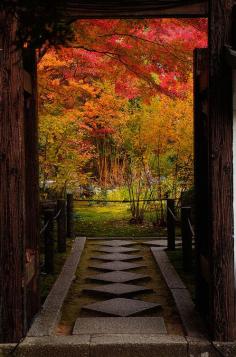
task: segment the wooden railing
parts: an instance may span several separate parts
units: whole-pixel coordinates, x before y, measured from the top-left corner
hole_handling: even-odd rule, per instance
[[[191,221],[191,207],[181,207],[181,215],[180,219],[176,216],[175,211],[175,200],[171,199],[167,199],[167,238],[168,240],[167,245],[167,249],[171,251],[175,250],[176,246],[176,232],[175,232],[177,224],[181,226],[182,247],[183,263],[183,267],[184,271],[188,272],[192,270],[193,264],[193,251],[192,247],[193,243],[193,240],[195,236],[193,227]]]
[[[54,260],[55,250],[55,236],[57,241],[57,246],[56,250],[58,253],[62,253],[66,252],[66,238],[72,238],[74,234],[73,221],[73,194],[68,194],[66,199],[59,199],[56,201],[45,201],[41,202],[41,213],[44,222],[43,226],[40,231],[40,236],[44,239],[43,246],[43,253],[44,257],[43,270],[46,274],[51,274],[54,272],[55,264]]]

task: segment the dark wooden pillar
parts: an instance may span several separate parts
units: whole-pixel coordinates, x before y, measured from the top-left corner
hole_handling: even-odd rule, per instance
[[[24,138],[24,109],[23,86],[23,73],[21,52],[12,44],[16,42],[17,22],[16,17],[11,14],[0,12],[0,176],[1,174],[0,183],[0,342],[19,341],[24,332],[24,292],[23,286],[24,262],[25,222],[26,218],[25,211],[25,161]]]
[[[210,273],[211,278],[210,297],[211,323],[212,337],[216,340],[229,341],[236,339],[235,326],[235,298],[234,255],[233,232],[233,168],[232,145],[232,122],[233,118],[232,111],[232,70],[225,64],[224,57],[224,45],[231,45],[231,32],[233,0],[211,0],[209,3],[209,10],[210,14],[209,23],[209,207],[210,215],[209,226],[210,248]]]
[[[37,98],[37,67],[35,51],[30,49],[25,49],[23,54],[24,74],[24,109],[25,131],[25,168],[26,196],[25,204],[27,220],[26,227],[26,277],[25,281],[26,293],[26,303],[27,325],[28,328],[33,317],[39,309],[40,305],[39,282],[39,174],[38,151],[38,121]]]
[[[209,253],[210,247],[208,230],[209,222],[209,212],[208,205],[209,203],[207,198],[209,190],[209,183],[208,143],[209,123],[208,102],[209,82],[208,84],[209,70],[208,72],[209,62],[208,49],[196,49],[194,52],[194,168],[195,202],[195,241],[196,263],[196,302],[197,308],[208,322],[210,318],[209,315]]]

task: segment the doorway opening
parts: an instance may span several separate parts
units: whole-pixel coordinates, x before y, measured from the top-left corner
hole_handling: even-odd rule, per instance
[[[195,48],[207,46],[207,19],[144,19],[142,20],[81,20],[74,23],[75,39],[71,46],[58,49],[51,49],[39,60],[38,69],[39,81],[40,137],[39,141],[40,155],[40,186],[42,199],[51,201],[64,198],[67,193],[73,193],[74,201],[74,226],[76,235],[94,238],[155,238],[158,244],[167,239],[168,201],[173,201],[175,208],[171,213],[178,222],[180,216],[181,206],[192,206],[192,221],[194,222],[194,208],[193,115],[193,52]],[[83,307],[88,302],[84,295],[78,300],[77,293],[85,289],[81,281],[77,281],[72,286],[65,304],[61,327],[65,321],[66,331],[72,332],[72,326]],[[191,290],[194,284],[194,269],[187,275],[180,266],[182,254],[181,242],[177,251],[169,253],[169,257],[183,276]],[[168,319],[168,312],[173,309],[170,315],[175,316],[173,301],[166,294],[164,315],[172,334],[176,327],[177,335],[181,329],[181,323],[172,318]],[[93,244],[87,244],[84,261],[77,272],[78,276],[89,273],[89,260],[94,249]],[[149,263],[153,282],[158,280],[162,281],[160,272],[156,273],[150,252],[142,246],[141,252]],[[176,224],[176,236],[181,236],[180,224]]]

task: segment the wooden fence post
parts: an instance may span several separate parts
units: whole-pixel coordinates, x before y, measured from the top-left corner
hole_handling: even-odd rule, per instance
[[[44,257],[45,255],[44,266],[45,272],[49,274],[54,272],[54,238],[53,234],[54,228],[54,223],[53,219],[54,215],[54,210],[50,209],[46,209],[44,212],[44,219],[45,225],[48,221],[48,224],[45,230],[44,235]]]
[[[57,200],[57,211],[60,211],[59,215],[57,219],[57,249],[59,253],[62,253],[66,251],[66,203],[65,199],[61,199]]]
[[[175,201],[172,199],[167,199],[167,225],[168,243],[168,250],[175,250],[175,219],[173,215],[175,214]]]
[[[73,229],[74,229],[73,224],[73,194],[69,193],[68,195],[67,193],[67,237],[72,238],[73,238],[74,234]]]
[[[190,225],[191,211],[191,207],[182,207],[181,210],[181,222],[182,238],[182,242],[183,262],[183,267],[184,271],[188,272],[192,270],[192,240],[193,236]]]

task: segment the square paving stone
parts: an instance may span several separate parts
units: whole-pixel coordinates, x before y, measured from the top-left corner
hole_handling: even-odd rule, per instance
[[[109,272],[93,275],[94,276],[90,276],[86,279],[92,280],[108,282],[121,283],[132,281],[136,281],[138,280],[150,278],[148,275],[134,273],[130,272],[118,271],[111,271],[113,272]]]
[[[100,285],[95,287],[91,286],[87,287],[83,291],[90,293],[97,294],[103,294],[113,296],[119,296],[130,295],[136,293],[152,292],[153,290],[152,289],[141,286],[130,284],[117,283],[113,283],[113,284]]]
[[[111,246],[116,246],[114,247],[122,246],[126,246],[133,245],[137,244],[137,242],[124,240],[106,240],[108,241],[104,241],[100,243],[100,245]]]
[[[146,267],[146,265],[138,263],[133,263],[122,261],[115,261],[111,262],[108,262],[100,264],[92,264],[88,267],[90,268],[94,268],[100,270],[104,270],[119,271],[133,269],[141,268],[142,267]]]
[[[84,305],[83,309],[89,310],[114,316],[123,316],[123,317],[132,315],[161,307],[161,305],[156,303],[145,302],[145,301],[122,298],[113,298],[115,299],[110,299],[105,301],[93,303],[85,306]]]
[[[73,335],[80,334],[137,334],[166,334],[167,332],[164,321],[162,317],[103,317],[98,317],[94,318],[77,318],[73,331]]]
[[[97,256],[92,257],[92,259],[104,260],[113,261],[120,260],[118,261],[125,260],[136,260],[141,259],[144,257],[137,255],[133,255],[122,253],[113,253],[109,254],[105,254]]]
[[[96,251],[110,253],[118,253],[137,252],[141,250],[139,249],[131,248],[118,246],[118,247],[113,246],[115,247],[103,246],[105,247],[96,248]]]

